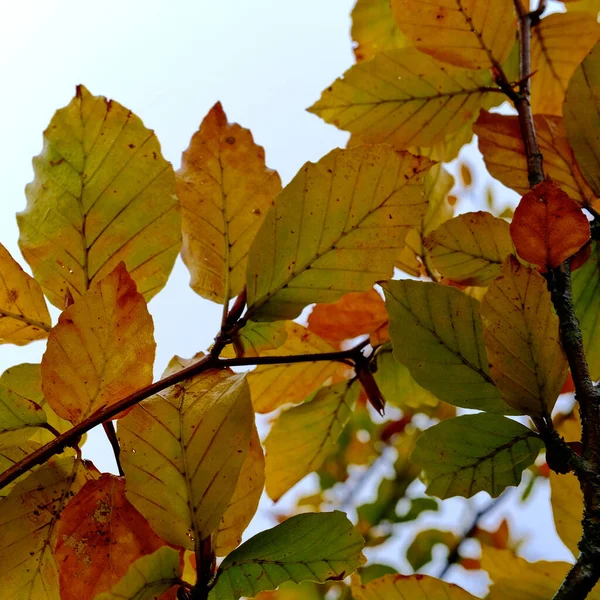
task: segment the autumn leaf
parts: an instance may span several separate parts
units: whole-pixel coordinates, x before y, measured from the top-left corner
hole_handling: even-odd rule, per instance
[[[598,41],[600,34],[600,26],[592,13],[576,12],[564,14],[556,13],[546,16],[531,31],[531,108],[534,113],[561,116],[563,102],[569,81],[575,70]]]
[[[151,554],[166,543],[155,534],[146,520],[125,497],[125,479],[105,473],[99,479],[87,482],[63,511],[57,530],[57,543],[54,554],[60,573],[61,600],[79,600],[85,597],[94,597],[101,592],[110,590],[127,572],[132,563],[143,555]]]
[[[151,383],[153,376],[153,366],[156,345],[153,338],[153,322],[143,297],[136,289],[136,285],[121,262],[108,276],[96,283],[71,306],[62,313],[57,324],[51,332],[41,366],[44,397],[58,415],[74,423],[78,423],[94,412],[108,406]]]
[[[493,497],[497,497],[509,486],[518,486],[522,476],[522,471],[533,463],[544,445],[530,429],[513,420],[497,415],[478,413],[444,420],[428,429],[418,438],[410,460],[423,468],[423,478],[427,485],[427,493],[444,499],[455,496],[470,497],[480,491],[486,491]]]
[[[268,413],[285,404],[297,404],[301,402],[313,391],[321,385],[334,374],[337,368],[337,364],[331,361],[317,361],[313,362],[291,363],[279,365],[265,365],[259,366],[247,375],[254,409],[257,413]],[[301,325],[291,322],[285,322],[287,339],[279,348],[272,350],[265,350],[261,352],[261,356],[278,355],[291,355],[333,352],[334,348],[328,343]]]
[[[438,545],[446,546],[447,550],[450,551],[455,547],[458,541],[457,537],[453,532],[436,529],[426,529],[418,532],[406,550],[406,558],[415,573],[433,560],[433,548]]]
[[[429,255],[434,266],[444,277],[464,285],[486,286],[498,275],[503,259],[514,250],[510,235],[509,223],[486,212],[479,211],[460,215],[443,223],[424,240],[424,245],[429,251]]]
[[[399,28],[421,52],[425,52],[438,60],[462,67],[477,69],[497,67],[507,58],[515,41],[516,31],[516,21],[511,0],[495,0],[491,1],[471,0],[391,0],[392,13]]]
[[[557,532],[563,542],[575,557],[579,556],[578,544],[582,536],[582,521],[584,513],[584,500],[578,480],[574,473],[560,474],[550,471],[550,497],[554,521]]]
[[[254,357],[259,356],[267,351],[276,350],[286,342],[288,335],[285,321],[263,322],[247,321],[242,328],[236,331],[232,336],[232,345],[227,346],[221,354],[222,357],[232,358],[236,356]]]
[[[431,147],[444,142],[447,136],[474,121],[482,108],[488,109],[502,102],[502,95],[489,91],[492,83],[489,73],[484,71],[474,72],[456,67],[444,66],[412,47],[378,53],[372,60],[355,65],[323,92],[320,99],[308,110],[337,127],[352,133],[353,144],[386,142],[399,149],[407,149],[413,146]]]
[[[181,168],[176,172],[178,196],[181,202],[183,238],[182,257],[191,274],[191,287],[201,296],[222,303],[239,294],[244,286],[248,251],[257,231],[281,186],[279,174],[265,166],[265,157],[263,148],[255,144],[251,132],[236,124],[229,124],[220,102],[211,109],[192,139],[189,147],[183,154]]]
[[[248,453],[253,421],[253,414],[244,374],[235,375],[225,370],[209,370],[148,399],[119,421],[118,436],[121,446],[121,463],[126,476],[126,497],[148,521],[154,530],[169,543],[190,549],[215,531],[233,496],[241,469]]]
[[[590,230],[589,223],[581,210],[570,197],[550,180],[545,180],[522,197],[516,209],[510,228],[510,234],[521,259],[536,265],[543,271],[557,267],[565,260],[577,252],[590,239]]]
[[[62,310],[68,293],[77,300],[93,284],[107,276],[123,260],[144,299],[149,300],[165,285],[181,244],[179,205],[175,192],[175,179],[172,167],[161,155],[160,146],[154,132],[147,129],[136,115],[115,101],[92,95],[80,84],[75,96],[68,106],[56,112],[44,134],[44,150],[33,160],[35,180],[26,187],[27,208],[17,215],[20,232],[19,246],[49,301]]]
[[[482,111],[473,128],[478,137],[479,148],[483,156],[488,170],[492,176],[522,195],[526,194],[529,190],[527,163],[518,117],[503,115]],[[533,115],[540,152],[544,155],[544,170],[549,177],[578,204],[591,206],[599,200],[583,177],[568,139],[562,118],[548,115]]]
[[[248,318],[269,321],[297,317],[306,305],[315,302],[334,302],[348,292],[366,291],[378,280],[392,275],[394,263],[409,228],[418,224],[427,206],[422,194],[423,174],[433,163],[427,159],[396,150],[387,144],[332,151],[315,164],[307,163],[278,197],[274,207],[268,213],[250,251],[247,276]]]
[[[404,600],[409,598],[413,600],[467,600],[475,600],[474,596],[456,585],[426,575],[418,574],[405,576],[405,575],[389,574],[361,585],[357,580],[352,580],[352,595],[357,600],[379,600],[383,598],[387,600]]]
[[[13,446],[7,446],[0,448],[0,473],[3,473],[16,464],[40,448],[41,444],[38,442],[30,440]],[[17,483],[28,476],[28,472],[0,489],[0,500],[7,496]]]
[[[492,377],[500,390],[505,401],[520,412],[536,417],[549,417],[560,392],[568,371],[568,362],[561,346],[558,317],[553,311],[552,302],[545,279],[535,270],[523,265],[511,254],[504,263],[500,275],[492,284],[482,301],[481,312],[483,323],[483,334]]]
[[[266,489],[270,498],[276,501],[306,475],[320,468],[327,456],[334,451],[338,439],[350,418],[359,390],[357,385],[347,381],[322,388],[312,397],[302,404],[282,412],[274,423],[265,441],[266,455]]]

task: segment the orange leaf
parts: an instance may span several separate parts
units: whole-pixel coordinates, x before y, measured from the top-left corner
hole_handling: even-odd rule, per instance
[[[575,388],[573,379],[571,374],[569,370],[566,378],[560,393],[562,394],[567,393],[575,392]]]
[[[519,255],[526,261],[536,265],[543,271],[549,268],[555,268],[579,250],[590,239],[590,229],[588,221],[574,201],[548,178],[523,196],[516,210],[510,228],[511,236]]]
[[[97,480],[88,482],[67,506],[62,514],[58,529],[58,541],[55,552],[55,558],[60,570],[60,580],[61,600],[79,600],[83,598],[94,598],[97,594],[111,589],[127,572],[131,564],[140,557],[151,553],[165,545],[164,541],[154,533],[147,521],[125,498],[125,479],[106,473]]]
[[[387,315],[382,297],[373,289],[372,289],[365,292],[352,292],[345,295],[335,303],[327,304],[316,304],[308,318],[308,329],[330,343],[336,343],[347,339],[351,339],[363,334],[370,334],[387,322]]]

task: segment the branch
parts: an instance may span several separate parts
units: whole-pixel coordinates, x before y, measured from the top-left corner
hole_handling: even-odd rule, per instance
[[[586,598],[589,593],[594,587],[598,579],[597,567],[594,563],[594,559],[590,557],[584,557],[583,559],[581,554],[577,561],[570,570],[557,593],[552,600],[580,600]]]

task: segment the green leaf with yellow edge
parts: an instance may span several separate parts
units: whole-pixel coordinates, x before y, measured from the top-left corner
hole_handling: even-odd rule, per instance
[[[95,469],[86,467],[85,463],[78,459],[70,457],[51,460],[17,483],[3,502],[0,514],[0,579],[3,597],[24,600],[60,600],[58,567],[53,556],[53,549],[57,539],[57,527],[61,513],[68,502],[88,480],[97,478],[98,473]]]
[[[597,43],[588,55],[577,68],[569,82],[563,108],[563,118],[568,137],[578,163],[585,178],[594,191],[596,196],[600,196],[600,137],[598,133],[600,126],[600,43]]]
[[[233,343],[227,346],[221,354],[222,357],[231,358],[238,356],[254,357],[259,356],[266,351],[279,349],[286,342],[288,335],[285,322],[281,321],[269,322],[260,322],[248,321],[241,329],[232,335]]]
[[[543,18],[531,31],[531,106],[533,113],[562,116],[562,107],[569,81],[575,70],[598,41],[600,34],[600,25],[593,13],[575,12],[568,14],[554,13]]]
[[[20,265],[16,262],[4,246],[0,243],[0,344],[9,343],[20,345],[25,345],[32,341],[46,338],[51,327],[51,321],[47,306],[40,286],[31,276],[24,272]]]
[[[417,383],[444,401],[457,406],[503,414],[511,414],[515,411],[504,402],[490,375],[482,334],[482,326],[479,314],[479,302],[456,289],[433,283],[404,280],[386,282],[382,284],[386,297],[386,304],[390,320],[389,331],[395,359],[406,366]]]
[[[351,34],[354,44],[353,50],[357,62],[368,60],[372,59],[379,52],[403,47],[407,45],[407,40],[395,23],[391,10],[389,0],[357,0],[351,14],[352,23]]]
[[[127,498],[150,523],[153,529],[168,542],[191,550],[204,539],[216,530],[233,496],[242,466],[247,457],[254,420],[245,374],[233,374],[225,370],[209,370],[146,400],[119,421],[118,436],[121,447],[121,462],[127,481]]]
[[[278,173],[266,167],[264,149],[254,143],[251,132],[236,124],[229,123],[220,103],[213,106],[192,138],[190,145],[183,155],[181,168],[176,172],[178,196],[181,202],[183,239],[182,257],[191,274],[191,286],[200,296],[222,303],[239,294],[244,286],[248,253],[252,242],[275,196],[282,189]]]
[[[572,288],[575,311],[580,323],[585,351],[591,376],[594,381],[600,379],[600,246],[597,241],[593,241],[589,258],[585,263],[572,274]]]
[[[517,116],[508,116],[482,111],[473,128],[478,137],[479,150],[483,155],[487,168],[491,175],[521,195],[526,194],[530,188],[528,179],[527,160]],[[533,118],[540,150],[544,156],[544,169],[547,175],[576,202],[581,205],[592,205],[599,199],[583,177],[568,139],[562,118],[550,115],[534,115]]]
[[[262,365],[248,373],[247,377],[252,399],[254,410],[259,413],[268,413],[285,404],[298,404],[333,375],[338,368],[338,364],[331,361],[318,361],[314,362],[292,363],[280,365]],[[336,351],[331,345],[303,326],[293,322],[285,322],[285,328],[287,335],[287,339],[279,348],[271,350],[264,350],[260,352],[260,356],[280,355],[278,356],[331,352]]]
[[[516,20],[511,0],[412,0],[391,0],[392,13],[399,28],[419,50],[441,61],[461,67],[476,69],[498,68],[507,58],[514,44],[516,35]]]
[[[343,512],[336,511],[328,513],[307,513],[292,517],[273,528],[256,535],[226,557],[217,572],[216,584],[209,596],[209,600],[237,600],[243,596],[255,597],[260,591],[276,589],[283,582],[292,580],[298,583],[305,580],[318,582],[339,581],[354,572],[364,561],[362,550],[364,541]]]
[[[281,584],[276,591],[269,591],[261,592],[255,596],[256,600],[326,600],[326,591],[321,589],[322,586],[313,582],[305,581],[299,584],[289,581]]]
[[[248,452],[240,471],[239,477],[233,494],[225,512],[222,517],[214,538],[214,550],[217,556],[224,556],[231,552],[240,544],[243,533],[255,515],[262,494],[265,482],[265,460],[263,451],[256,427],[253,423]]]
[[[497,497],[509,486],[519,485],[523,470],[533,464],[544,445],[531,430],[517,422],[502,416],[485,413],[477,413],[444,420],[425,431],[418,439],[410,459],[423,468],[423,480],[427,483],[427,493],[444,499],[454,496],[470,497],[480,491],[486,491],[493,497]]]
[[[131,565],[127,573],[113,588],[110,592],[105,592],[96,596],[94,600],[155,600],[180,581],[181,569],[181,561],[179,552],[173,548],[164,546],[153,553],[140,558]]]
[[[368,290],[377,280],[389,277],[393,272],[393,266],[409,228],[418,225],[428,206],[422,192],[423,175],[434,164],[428,159],[399,151],[388,145],[373,145],[332,151],[316,163],[307,163],[279,195],[264,221],[251,248],[248,265],[247,284],[248,318],[263,321],[290,319],[299,315],[305,306],[314,302],[334,302],[347,292]]]
[[[519,412],[538,417],[549,416],[559,395],[568,371],[568,363],[560,342],[559,321],[553,310],[551,297],[545,279],[534,269],[521,264],[512,254],[507,258],[502,266],[501,275],[493,282],[482,301],[481,312],[483,323],[483,334],[492,377],[507,403]]]
[[[498,275],[502,262],[514,249],[510,234],[509,225],[505,220],[495,217],[487,212],[480,211],[460,215],[443,223],[424,240],[434,266],[443,276],[453,281],[469,286],[473,285],[486,286]]]
[[[50,333],[46,350],[41,363],[42,387],[45,399],[57,414],[75,424],[80,422],[93,413],[152,383],[155,352],[154,327],[145,300],[121,262],[113,272],[97,282],[62,313],[57,324]]]
[[[304,403],[281,413],[273,425],[265,441],[266,457],[266,489],[270,498],[276,501],[305,476],[320,468],[327,456],[335,450],[336,442],[350,418],[353,406],[358,396],[359,388],[355,382],[344,381],[321,389]]]
[[[27,206],[17,217],[20,233],[19,245],[38,282],[52,304],[63,310],[69,294],[76,300],[94,283],[108,275],[123,260],[146,301],[163,288],[182,244],[178,201],[175,192],[175,177],[171,164],[162,157],[159,143],[153,131],[146,128],[137,116],[117,102],[93,95],[81,84],[69,106],[56,112],[44,134],[43,152],[33,159],[35,178],[26,188]]]
[[[352,144],[387,142],[402,150],[417,146],[432,147],[445,141],[447,136],[474,120],[482,108],[490,108],[502,102],[502,95],[490,91],[492,83],[489,73],[483,71],[475,72],[455,67],[445,66],[412,47],[378,53],[372,60],[354,65],[322,93],[321,98],[308,110],[337,127],[352,133]]]
[[[357,580],[352,580],[352,596],[357,600],[443,600],[477,600],[471,594],[456,585],[425,575],[406,575],[389,574],[361,585]]]

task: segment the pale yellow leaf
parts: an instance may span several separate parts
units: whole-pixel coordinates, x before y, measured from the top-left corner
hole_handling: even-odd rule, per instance
[[[577,477],[572,473],[560,474],[550,471],[551,502],[555,526],[559,536],[576,558],[579,554],[578,545],[582,535],[582,522],[584,510],[583,497]]]

